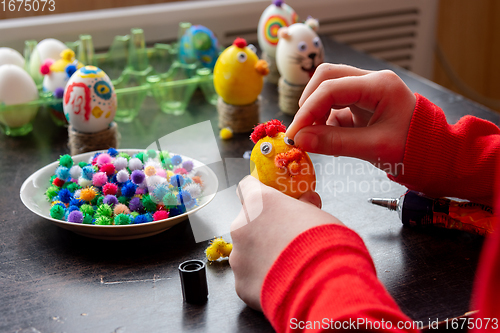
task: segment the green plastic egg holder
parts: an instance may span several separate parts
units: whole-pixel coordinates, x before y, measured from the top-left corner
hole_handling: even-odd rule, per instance
[[[147,96],[152,96],[163,113],[175,115],[180,115],[184,113],[196,89],[200,87],[208,103],[216,105],[217,97],[213,84],[213,75],[211,69],[203,68],[199,63],[185,64],[178,62],[178,43],[166,44],[158,43],[151,47],[146,47],[143,29],[132,29],[130,35],[116,36],[107,53],[95,53],[91,35],[81,35],[79,40],[65,44],[74,51],[78,60],[87,65],[93,65],[100,68],[107,73],[114,85],[118,102],[115,120],[121,122],[131,122],[138,116],[144,100]],[[33,129],[33,121],[39,108],[50,109],[55,106],[62,105],[62,99],[55,98],[52,93],[42,92],[42,79],[34,78],[40,92],[40,96],[38,100],[27,103],[7,106],[0,104],[0,126],[6,135],[19,136],[28,134]],[[26,68],[29,68],[29,62],[33,50],[36,45],[36,41],[26,41],[25,54]],[[191,25],[187,23],[180,23],[179,36]],[[65,125],[65,120],[53,116],[54,121],[60,125]],[[14,126],[21,122],[22,126]],[[15,118],[20,118],[16,123]]]

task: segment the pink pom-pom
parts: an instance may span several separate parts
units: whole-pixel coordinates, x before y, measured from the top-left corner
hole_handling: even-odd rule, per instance
[[[156,175],[159,176],[164,177],[162,178],[167,178],[167,175],[165,170],[163,169],[157,169],[156,171]]]
[[[114,183],[106,183],[103,187],[103,189],[102,190],[104,195],[116,195],[118,188]]]
[[[153,220],[156,221],[166,219],[169,217],[169,212],[167,211],[161,210],[157,210],[153,215]]]
[[[141,195],[145,194],[145,189],[143,188],[139,188],[141,187],[137,188],[135,194],[137,195]]]
[[[178,168],[174,170],[175,175],[176,174],[180,174],[184,175],[188,173],[187,172],[186,169],[185,169],[181,167],[182,168]]]
[[[100,166],[105,164],[110,163],[112,162],[112,158],[109,154],[105,153],[98,155],[96,159],[96,163]]]
[[[93,177],[92,181],[94,186],[99,187],[100,187],[107,183],[108,179],[108,178],[104,172],[98,172],[93,175]]]
[[[42,75],[48,75],[50,72],[50,66],[46,64],[44,64],[40,67],[40,71]]]
[[[124,214],[130,214],[130,210],[129,209],[126,205],[122,204],[116,204],[114,208],[114,213],[115,215]]]
[[[107,176],[110,176],[114,174],[115,170],[115,166],[111,163],[105,163],[107,164],[103,164],[100,168],[100,171],[106,173]]]

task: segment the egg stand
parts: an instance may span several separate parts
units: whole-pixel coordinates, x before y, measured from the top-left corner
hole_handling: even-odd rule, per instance
[[[108,128],[102,131],[94,133],[84,133],[75,130],[72,125],[69,125],[68,130],[68,145],[71,155],[76,155],[82,153],[111,148],[118,148],[118,144],[120,140],[121,136],[118,130],[118,125],[113,121]]]
[[[262,59],[263,59],[268,63],[269,73],[265,78],[266,81],[273,84],[278,84],[278,82],[280,78],[280,74],[277,67],[276,62],[276,58],[269,55],[265,52],[262,52]]]
[[[232,105],[227,103],[220,97],[218,98],[217,105],[219,124],[219,128],[224,128],[228,127],[235,133],[244,133],[251,132],[254,126],[259,123],[260,101],[260,95],[255,102],[247,105]]]
[[[294,85],[289,83],[280,76],[278,84],[279,100],[279,106],[282,112],[288,115],[295,115],[299,108],[298,103],[304,89],[306,85]]]

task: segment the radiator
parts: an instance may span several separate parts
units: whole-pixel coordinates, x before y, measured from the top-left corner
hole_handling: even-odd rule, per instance
[[[32,39],[39,40],[50,37],[65,41],[75,41],[80,34],[91,34],[96,49],[105,50],[111,43],[115,35],[127,35],[133,27],[143,28],[148,43],[175,41],[177,37],[178,23],[184,21],[207,26],[216,34],[223,45],[228,45],[238,36],[245,38],[252,43],[257,41],[256,29],[259,18],[263,10],[270,4],[271,0],[207,0],[203,1],[189,1],[114,9],[55,15],[21,19],[0,20],[0,45],[22,50],[24,40]],[[433,52],[435,37],[435,25],[438,0],[287,0],[286,3],[292,6],[303,20],[309,15],[318,19],[320,23],[319,33],[330,36],[357,49],[400,66],[428,78],[432,76]]]

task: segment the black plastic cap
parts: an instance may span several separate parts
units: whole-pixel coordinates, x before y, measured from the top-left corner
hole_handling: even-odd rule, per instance
[[[198,260],[189,260],[179,264],[179,272],[181,281],[183,297],[187,303],[201,304],[206,302],[208,297],[208,291],[205,262]]]

